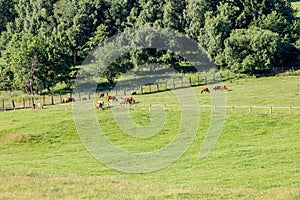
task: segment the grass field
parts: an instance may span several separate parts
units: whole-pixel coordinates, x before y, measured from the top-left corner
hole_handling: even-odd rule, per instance
[[[22,110],[0,113],[0,199],[152,199],[300,199],[300,139],[299,135],[300,125],[300,114],[294,113],[280,112],[270,115],[267,110],[262,112],[253,111],[252,114],[246,111],[227,112],[223,130],[213,151],[204,159],[199,158],[199,151],[211,122],[212,113],[208,112],[200,112],[200,121],[196,136],[187,151],[176,161],[162,170],[146,173],[126,173],[114,170],[102,164],[92,156],[88,152],[77,134],[71,109],[69,105],[48,107],[42,111]],[[283,76],[256,79],[252,78],[235,80],[225,83],[230,90],[226,94],[226,105],[293,106],[300,106],[300,77]],[[96,112],[98,120],[106,135],[115,145],[127,150],[137,152],[150,152],[163,147],[175,137],[179,125],[181,113],[179,109],[171,109],[166,112],[166,120],[163,127],[157,135],[144,139],[129,136],[123,133],[116,123],[111,109],[107,108]],[[151,121],[147,107],[140,105],[155,104],[179,104],[172,91],[136,96],[137,104],[136,110],[130,109],[130,115],[133,121],[142,126],[148,125]],[[193,87],[200,105],[211,105],[211,94],[200,94],[200,87]]]

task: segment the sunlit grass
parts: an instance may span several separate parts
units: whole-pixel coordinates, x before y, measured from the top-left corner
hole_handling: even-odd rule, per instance
[[[5,112],[0,112],[0,179],[0,198],[9,199],[63,198],[68,199],[80,198],[121,199],[259,199],[296,199],[300,197],[300,156],[300,142],[299,133],[300,127],[299,114],[277,113],[272,114],[266,113],[243,111],[227,112],[223,130],[214,149],[209,153],[207,158],[203,159],[199,158],[199,152],[210,125],[212,116],[209,109],[200,113],[200,121],[197,132],[193,142],[186,152],[176,161],[162,170],[144,174],[129,174],[116,171],[102,164],[87,151],[77,134],[70,105],[48,106],[43,111],[30,109]],[[273,77],[260,79],[250,78],[225,82],[230,91],[226,92],[226,105],[300,106],[299,96],[300,90],[299,77]],[[167,107],[165,124],[157,135],[144,139],[133,137],[125,134],[120,128],[114,119],[111,107],[96,112],[96,116],[106,135],[116,146],[134,152],[150,152],[163,147],[173,139],[180,124],[180,106],[175,107]],[[170,104],[179,105],[175,95],[170,91],[156,94],[134,96],[138,102],[135,107],[131,104],[129,111],[130,116],[134,122],[140,126],[148,126],[151,122],[148,104]],[[211,104],[211,94],[199,94],[200,87],[193,87],[200,105]],[[165,113],[163,105],[160,109]]]

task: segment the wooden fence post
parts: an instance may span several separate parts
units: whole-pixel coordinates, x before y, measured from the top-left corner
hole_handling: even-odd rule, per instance
[[[234,106],[232,106],[232,112],[234,112]]]
[[[22,96],[23,108],[26,109],[26,107],[25,98],[23,97]]]
[[[54,98],[52,94],[51,97],[51,105],[54,105]]]
[[[230,74],[228,69],[227,72],[228,72],[227,75],[229,81],[230,79]]]
[[[151,84],[149,84],[149,91],[151,94]]]
[[[249,112],[252,112],[252,106],[249,107]]]
[[[3,97],[2,102],[2,106],[4,112],[5,110],[5,101]]]
[[[213,112],[216,112],[216,105],[214,105],[213,108]]]
[[[156,84],[157,88],[158,93],[160,91],[159,87],[159,83]]]
[[[289,107],[289,114],[292,114],[292,107]]]
[[[41,105],[45,106],[45,95],[43,95],[43,104]]]
[[[191,87],[192,85],[192,79],[193,78],[189,77],[189,83]]]
[[[271,106],[270,108],[270,114],[274,113],[273,112],[273,108]]]
[[[16,110],[15,105],[14,99],[12,99],[12,104],[13,110]]]
[[[141,84],[140,87],[140,93],[143,94],[143,88]]]
[[[175,89],[175,82],[173,77],[172,81],[173,85],[173,89]]]

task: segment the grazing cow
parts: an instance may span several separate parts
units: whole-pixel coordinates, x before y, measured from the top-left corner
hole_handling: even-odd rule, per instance
[[[100,93],[99,98],[103,98],[105,95],[105,93]]]
[[[214,86],[213,89],[212,87],[213,91],[217,91],[218,90],[219,91],[228,90],[226,86],[224,85],[216,85],[218,86]]]
[[[135,100],[131,97],[124,97],[120,99],[120,104],[127,104],[127,103],[131,104],[135,103]]]
[[[213,91],[221,90],[221,86],[220,85],[216,85],[218,86],[214,86],[213,89],[212,87]]]
[[[121,97],[119,101],[120,104],[127,104],[127,100]]]
[[[64,98],[62,102],[63,103],[75,102],[75,99],[72,97],[67,97],[69,98]]]
[[[101,109],[103,108],[104,102],[105,101],[100,101],[102,100],[96,102],[96,109],[100,110]]]
[[[107,98],[109,102],[110,100],[114,101],[118,101],[117,100],[116,96],[110,96],[110,94]]]
[[[39,102],[37,104],[37,108],[39,109],[43,109],[43,105]]]
[[[227,89],[226,85],[221,85],[220,88],[222,91],[224,90],[228,91],[228,87]]]
[[[201,91],[201,93],[206,92],[210,93],[209,89],[206,87],[207,88],[202,88]]]
[[[131,92],[131,95],[136,95],[137,93],[135,90]]]
[[[30,106],[32,107],[30,108],[36,109],[36,105],[33,101]]]
[[[129,97],[127,98],[129,103],[131,104],[135,103],[135,101],[133,97]]]

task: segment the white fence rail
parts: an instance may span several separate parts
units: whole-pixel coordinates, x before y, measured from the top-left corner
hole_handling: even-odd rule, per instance
[[[216,112],[237,113],[248,113],[281,114],[300,114],[300,107],[292,106],[229,106],[207,105],[185,104],[133,104],[129,106],[133,109],[136,109],[140,108],[152,110],[157,110],[161,109],[166,110],[194,110],[199,109],[200,112]],[[125,107],[130,105],[120,105],[116,103],[112,104],[109,104],[105,106],[108,107],[112,107],[119,106],[120,108]]]

